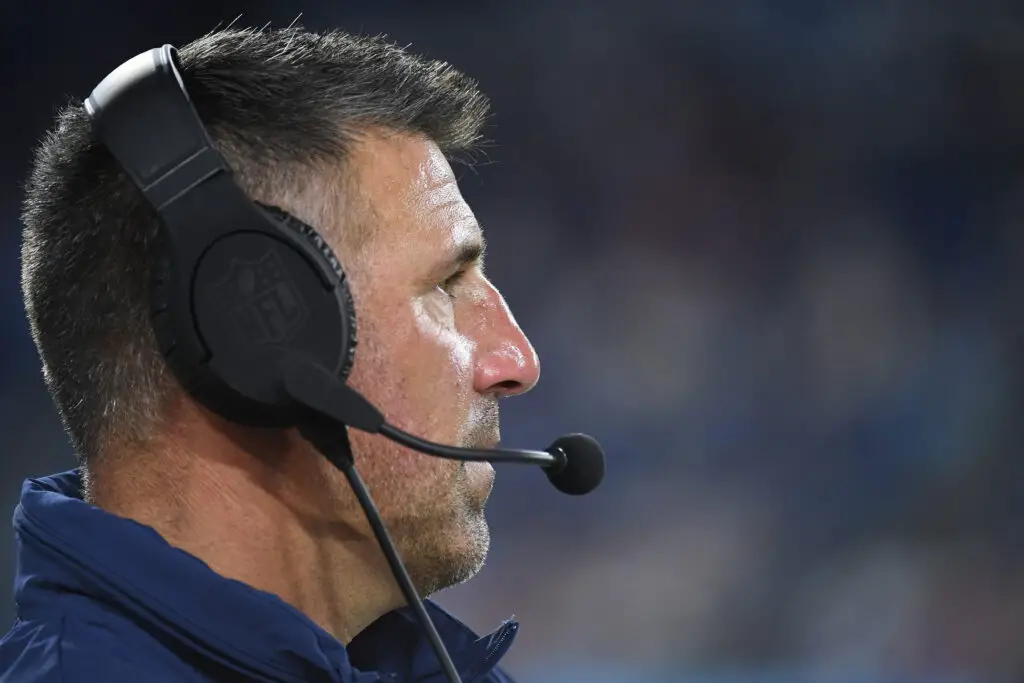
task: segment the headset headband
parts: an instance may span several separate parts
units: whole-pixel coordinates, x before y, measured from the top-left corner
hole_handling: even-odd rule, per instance
[[[113,71],[96,87],[85,103],[94,130],[157,211],[162,211],[187,192],[217,173],[230,171],[228,165],[216,150],[188,95],[177,67],[177,51],[170,44],[137,55]],[[155,128],[160,134],[152,135]]]

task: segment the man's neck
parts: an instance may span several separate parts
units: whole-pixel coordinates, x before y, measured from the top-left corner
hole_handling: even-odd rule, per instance
[[[337,474],[326,470],[327,463],[308,452],[299,452],[288,442],[272,443],[273,436],[260,442],[261,455],[239,446],[237,437],[205,445],[203,458],[180,446],[138,456],[119,457],[98,469],[91,478],[92,503],[108,512],[152,527],[172,545],[199,558],[218,574],[279,596],[345,644],[377,618],[402,604],[398,590],[380,578],[387,575],[377,545],[345,522],[338,499]]]

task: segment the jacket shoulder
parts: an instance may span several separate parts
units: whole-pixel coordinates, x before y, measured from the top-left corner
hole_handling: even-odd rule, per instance
[[[117,628],[114,623],[99,623],[64,614],[45,619],[19,620],[0,642],[0,683],[161,683],[202,682],[201,678],[192,670],[149,644],[146,639]]]
[[[0,642],[0,683],[64,683],[65,679],[61,670],[61,645],[62,623],[32,623],[19,620]]]

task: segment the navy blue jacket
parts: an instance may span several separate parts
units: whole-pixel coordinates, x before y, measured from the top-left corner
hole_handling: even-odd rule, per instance
[[[173,547],[149,527],[107,513],[82,501],[77,470],[26,482],[14,516],[19,562],[15,588],[18,620],[0,644],[0,683],[240,683],[252,681],[291,683],[443,683],[444,677],[428,644],[405,609],[389,613],[361,633],[347,648],[280,598],[218,575],[199,559]],[[495,666],[513,642],[518,625],[509,619],[492,635],[481,638],[429,600],[428,609],[465,683],[511,683],[511,678]]]

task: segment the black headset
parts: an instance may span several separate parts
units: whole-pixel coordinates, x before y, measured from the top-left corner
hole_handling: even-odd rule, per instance
[[[356,346],[356,318],[353,300],[340,262],[318,231],[287,212],[252,201],[233,179],[231,169],[215,147],[183,84],[176,48],[166,45],[135,56],[108,75],[84,102],[94,133],[141,191],[160,219],[150,291],[152,327],[162,356],[184,389],[205,407],[231,421],[250,426],[288,427],[298,422],[297,407],[284,390],[283,360],[303,358],[345,380],[351,368]]]

